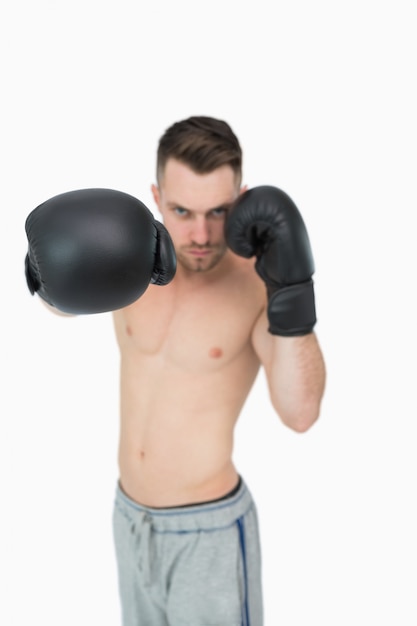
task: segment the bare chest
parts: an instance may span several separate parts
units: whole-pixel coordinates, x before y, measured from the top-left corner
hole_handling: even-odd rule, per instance
[[[138,302],[117,313],[115,317],[116,330],[121,351],[135,354],[137,358],[156,360],[158,364],[195,373],[219,369],[235,359],[249,344],[253,326],[263,306],[263,290],[258,288],[257,282],[248,281],[237,286],[227,283],[210,287],[181,290],[169,285],[164,287],[151,286]]]

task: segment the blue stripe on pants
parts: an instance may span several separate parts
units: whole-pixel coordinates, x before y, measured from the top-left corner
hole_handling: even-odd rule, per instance
[[[246,549],[245,540],[244,523],[243,516],[236,521],[238,527],[243,563],[244,585],[244,612],[242,618],[242,626],[250,626],[249,616],[248,597],[248,577],[247,572]]]

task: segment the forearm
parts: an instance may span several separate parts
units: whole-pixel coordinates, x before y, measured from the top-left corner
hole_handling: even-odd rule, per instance
[[[310,333],[304,336],[292,337],[270,336],[271,345],[268,362],[265,366],[272,404],[282,420],[288,427],[298,432],[305,432],[319,417],[321,402],[325,385],[325,369],[324,360],[315,333]]]

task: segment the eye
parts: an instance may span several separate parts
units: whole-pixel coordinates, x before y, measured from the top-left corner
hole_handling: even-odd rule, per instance
[[[189,211],[188,210],[181,207],[174,207],[173,210],[174,213],[180,217],[184,217],[188,215]]]
[[[225,215],[226,211],[226,208],[224,207],[219,207],[214,209],[209,213],[215,218],[221,218]]]

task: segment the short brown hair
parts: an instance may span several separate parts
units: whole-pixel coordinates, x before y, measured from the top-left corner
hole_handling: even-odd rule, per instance
[[[239,141],[229,125],[224,121],[210,117],[202,116],[193,116],[175,123],[168,128],[159,140],[157,155],[157,179],[160,183],[168,159],[173,158],[187,165],[195,172],[200,174],[209,173],[224,165],[229,165],[234,172],[239,186],[242,178],[242,151]]]

